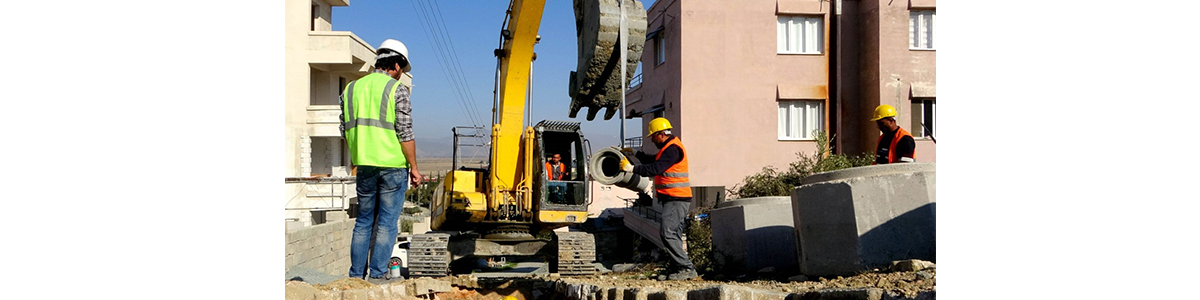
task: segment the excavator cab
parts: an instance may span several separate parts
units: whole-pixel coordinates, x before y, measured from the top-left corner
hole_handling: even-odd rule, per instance
[[[546,166],[549,157],[558,154],[561,158],[560,163],[565,165],[566,174],[556,181],[546,172],[553,172],[546,167],[537,168],[534,195],[538,212],[548,212],[539,216],[538,221],[550,225],[577,223],[583,220],[576,220],[576,216],[563,214],[560,218],[556,212],[586,212],[589,203],[588,194],[589,177],[587,171],[587,153],[584,146],[585,140],[580,132],[580,122],[554,121],[547,120],[537,124],[534,129],[538,136],[534,151],[536,157],[540,158],[537,166]]]

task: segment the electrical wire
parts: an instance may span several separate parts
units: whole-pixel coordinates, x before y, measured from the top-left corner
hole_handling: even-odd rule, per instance
[[[433,35],[432,24],[427,13],[424,9],[419,9],[416,4],[410,1],[410,6],[412,6],[414,11],[418,11],[417,16],[421,21],[421,26],[425,31],[428,38],[433,42],[435,58],[439,61],[439,66],[448,79],[450,79],[450,84],[456,100],[466,119],[474,126],[478,127],[480,123],[478,120],[477,113],[473,113],[467,106],[467,102],[458,81],[453,80],[449,70],[446,65],[449,59],[445,57],[440,38]]]

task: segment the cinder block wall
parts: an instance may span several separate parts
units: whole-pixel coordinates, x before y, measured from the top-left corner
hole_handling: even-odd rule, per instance
[[[286,231],[285,262],[285,271],[296,266],[300,266],[335,275],[348,273],[350,265],[350,242],[355,220],[347,218],[345,212],[328,212],[327,217],[327,223]]]

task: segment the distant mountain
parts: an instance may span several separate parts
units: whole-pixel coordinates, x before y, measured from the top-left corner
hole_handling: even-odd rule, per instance
[[[452,157],[453,151],[452,145],[453,143],[453,137],[426,138],[418,137],[415,140],[417,148],[417,157],[434,158],[447,158]]]

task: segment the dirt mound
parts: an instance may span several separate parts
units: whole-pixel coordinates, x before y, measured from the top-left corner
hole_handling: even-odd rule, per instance
[[[319,290],[328,291],[336,289],[340,290],[361,289],[369,288],[376,285],[359,278],[343,278],[331,282],[327,284],[312,285]]]

